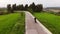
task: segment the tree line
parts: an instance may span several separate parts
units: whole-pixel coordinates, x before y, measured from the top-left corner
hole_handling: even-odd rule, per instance
[[[8,4],[7,7],[8,13],[14,13],[14,11],[20,10],[29,11],[31,8],[33,12],[41,12],[43,9],[43,5],[41,4],[37,4],[36,6],[34,2],[28,6],[28,5],[27,3],[24,7],[22,3],[22,5],[18,5],[18,6],[15,4],[14,3],[11,7],[11,4]]]

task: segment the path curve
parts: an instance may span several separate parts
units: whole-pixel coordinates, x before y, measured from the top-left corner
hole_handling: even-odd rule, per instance
[[[40,23],[39,21],[37,19],[37,22],[39,22],[39,23],[37,23],[34,22],[34,18],[31,13],[30,13],[26,11],[25,12],[25,18],[26,24],[25,22],[26,30],[25,34],[53,34],[49,31],[41,24]]]

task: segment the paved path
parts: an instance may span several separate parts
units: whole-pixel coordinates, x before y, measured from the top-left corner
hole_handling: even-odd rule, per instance
[[[25,15],[26,19],[25,17],[26,21],[26,33],[24,34],[50,34],[52,33],[47,33],[45,29],[44,31],[44,27],[43,29],[39,24],[40,23],[35,23],[33,18],[35,17],[31,16],[32,15],[28,12],[25,12],[26,16]]]

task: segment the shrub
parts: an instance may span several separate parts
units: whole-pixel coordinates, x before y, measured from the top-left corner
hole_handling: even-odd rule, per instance
[[[60,12],[57,12],[56,15],[60,16]]]
[[[5,13],[1,11],[0,10],[0,15],[3,15]]]

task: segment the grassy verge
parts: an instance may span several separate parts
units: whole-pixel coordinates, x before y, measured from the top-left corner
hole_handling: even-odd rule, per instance
[[[39,13],[34,12],[36,13],[32,14],[44,25],[54,34],[60,34],[60,16],[59,16],[52,14],[43,12]]]
[[[10,13],[12,14],[0,15],[0,34],[24,34],[25,27],[24,23],[25,19],[24,12],[22,17],[21,14],[21,13]]]

